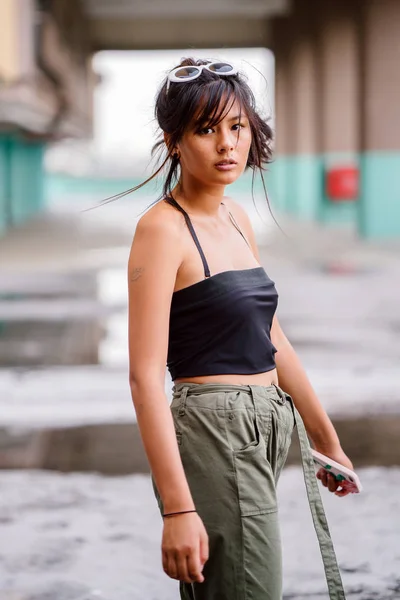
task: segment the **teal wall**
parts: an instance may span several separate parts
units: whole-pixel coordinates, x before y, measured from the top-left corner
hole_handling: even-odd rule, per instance
[[[323,223],[332,224],[351,224],[356,227],[358,223],[359,197],[355,200],[347,200],[339,202],[332,202],[327,196],[325,192],[325,188],[322,174],[322,197],[319,209],[319,221]],[[359,166],[359,156],[357,153],[343,152],[338,152],[334,153],[324,153],[322,160],[323,169],[333,168],[343,166]]]
[[[360,161],[361,171],[362,201],[360,207],[360,231],[363,236],[370,238],[387,238],[400,237],[400,152],[368,152],[363,154]]]
[[[326,224],[341,223],[356,223],[358,218],[358,201],[333,202],[325,195],[324,174],[325,168],[332,166],[347,165],[356,159],[355,155],[345,154],[329,154],[323,155],[299,154],[295,155],[278,156],[271,166],[270,188],[273,205],[277,210],[288,213],[302,220],[317,220]]]
[[[265,179],[273,210],[287,212],[300,219],[314,220],[329,224],[353,224],[365,238],[387,238],[400,236],[400,152],[368,152],[358,158],[361,175],[361,195],[358,201],[333,203],[324,194],[324,167],[355,162],[358,156],[352,154],[300,155],[278,156],[268,168]],[[43,144],[29,143],[16,137],[2,135],[0,139],[0,234],[8,225],[21,223],[41,210],[44,204],[43,189]],[[80,193],[91,192],[98,201],[109,195],[125,190],[139,183],[141,179],[124,181],[120,180],[80,179],[67,178],[53,174],[47,178],[47,192],[49,196],[58,195],[64,190],[78,199]],[[251,187],[251,173],[247,172],[237,183],[231,186],[232,192],[249,194]],[[258,176],[255,185],[255,193],[264,196]],[[145,187],[143,193],[152,192],[150,185]]]
[[[315,220],[327,224],[353,225],[365,239],[387,239],[400,237],[400,152],[381,152],[367,152],[360,155],[353,153],[332,153],[319,156],[299,155],[279,156],[270,167],[269,188],[273,206],[276,210],[289,213],[299,219]],[[354,201],[333,202],[325,195],[324,170],[329,167],[356,164],[360,167],[360,197]]]
[[[286,170],[285,157],[281,156],[278,160],[276,158],[273,163],[268,166],[269,170],[266,179],[270,199],[274,209],[284,213],[285,210],[285,203],[286,199],[285,184],[286,180],[285,173]]]
[[[8,227],[21,224],[41,210],[44,204],[43,189],[44,178],[43,163],[44,143],[29,142],[15,134],[1,134],[0,139],[0,234],[5,232]]]
[[[9,213],[10,181],[10,167],[9,163],[10,159],[10,140],[5,137],[0,137],[0,236],[6,230],[9,219],[8,211]]]
[[[301,219],[308,220],[315,218],[318,214],[319,204],[323,182],[322,177],[322,164],[319,156],[307,155],[299,155],[296,157],[292,156],[289,160],[289,165],[290,173],[288,191],[289,196],[287,200],[290,212],[296,215]]]
[[[86,201],[90,196],[95,204],[110,196],[123,192],[142,183],[149,175],[144,173],[142,177],[122,178],[79,176],[51,172],[45,175],[45,197],[50,199],[62,196],[67,196],[72,200],[79,202],[83,197]],[[247,195],[251,194],[252,184],[252,170],[247,170],[236,182],[226,187],[226,194]],[[133,194],[132,198],[142,195],[155,199],[162,192],[162,180],[160,179],[156,182],[151,182]],[[254,196],[264,197],[263,187],[258,173],[254,182]],[[264,177],[268,191],[273,173],[265,172]]]
[[[141,178],[135,178],[129,179],[120,178],[81,176],[75,176],[62,173],[52,172],[46,174],[45,179],[45,197],[49,198],[67,195],[71,200],[75,199],[79,202],[82,198],[93,197],[94,202],[100,202],[108,197],[125,191],[140,184],[146,179],[145,175]],[[150,183],[142,189],[149,194],[149,189],[156,195],[154,184]],[[137,194],[141,192],[134,192]]]

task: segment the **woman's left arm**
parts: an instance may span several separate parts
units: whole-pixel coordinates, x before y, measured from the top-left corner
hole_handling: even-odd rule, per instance
[[[285,335],[275,314],[271,329],[271,340],[278,351],[275,355],[279,384],[292,398],[302,418],[313,445],[316,450],[349,468],[353,469],[353,465],[342,449],[336,432],[332,423],[317,396],[295,351]],[[253,229],[249,218],[245,210],[236,202],[230,198],[226,198],[230,209],[245,232],[256,258],[260,263],[260,257]],[[336,491],[339,484],[333,475],[320,468],[317,474],[323,485],[340,497],[349,493],[345,490]]]
[[[341,447],[339,439],[332,423],[317,396],[295,351],[283,331],[275,314],[271,329],[271,340],[277,350],[275,359],[279,382],[279,386],[292,397],[294,403],[302,418],[309,436],[315,449],[325,455],[353,470],[353,465]],[[334,476],[321,469],[317,475],[324,485],[340,496],[347,495],[344,490],[335,492],[339,485]]]
[[[280,387],[291,396],[303,420],[308,433],[316,449],[325,455],[340,450],[340,442],[336,432],[327,414],[321,404],[294,349],[284,333],[275,314],[271,330],[271,340],[277,350],[275,358]]]

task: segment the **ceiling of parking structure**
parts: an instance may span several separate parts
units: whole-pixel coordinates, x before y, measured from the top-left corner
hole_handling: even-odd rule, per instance
[[[196,0],[83,0],[87,10],[91,18],[152,18],[171,17],[175,18],[222,16],[236,17],[240,16],[256,18],[261,18],[285,12],[289,5],[289,0],[204,0],[200,2]]]
[[[268,42],[268,19],[273,16],[281,15],[288,11],[290,0],[200,0],[123,0],[83,0],[89,18],[93,50],[110,49],[150,49],[193,48],[266,46]]]

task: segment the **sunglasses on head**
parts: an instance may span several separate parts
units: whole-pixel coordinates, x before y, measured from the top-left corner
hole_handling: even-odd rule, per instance
[[[236,68],[231,64],[226,62],[213,62],[205,65],[194,65],[179,67],[172,70],[167,77],[167,83],[166,94],[168,92],[171,82],[182,83],[192,81],[200,76],[204,68],[215,74],[221,76],[229,76],[236,75],[238,72]]]

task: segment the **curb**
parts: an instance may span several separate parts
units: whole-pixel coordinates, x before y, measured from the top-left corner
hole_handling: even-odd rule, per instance
[[[142,444],[139,429],[137,423],[108,423],[78,426],[36,429],[20,431],[4,428],[0,429],[0,469],[37,469],[54,470],[62,472],[97,472],[107,475],[119,475],[137,473],[150,473],[150,468]],[[380,417],[334,418],[333,422],[345,452],[349,455],[356,468],[370,466],[391,466],[400,465],[400,415],[385,415]],[[297,435],[294,431],[287,464],[300,464],[300,458]]]

